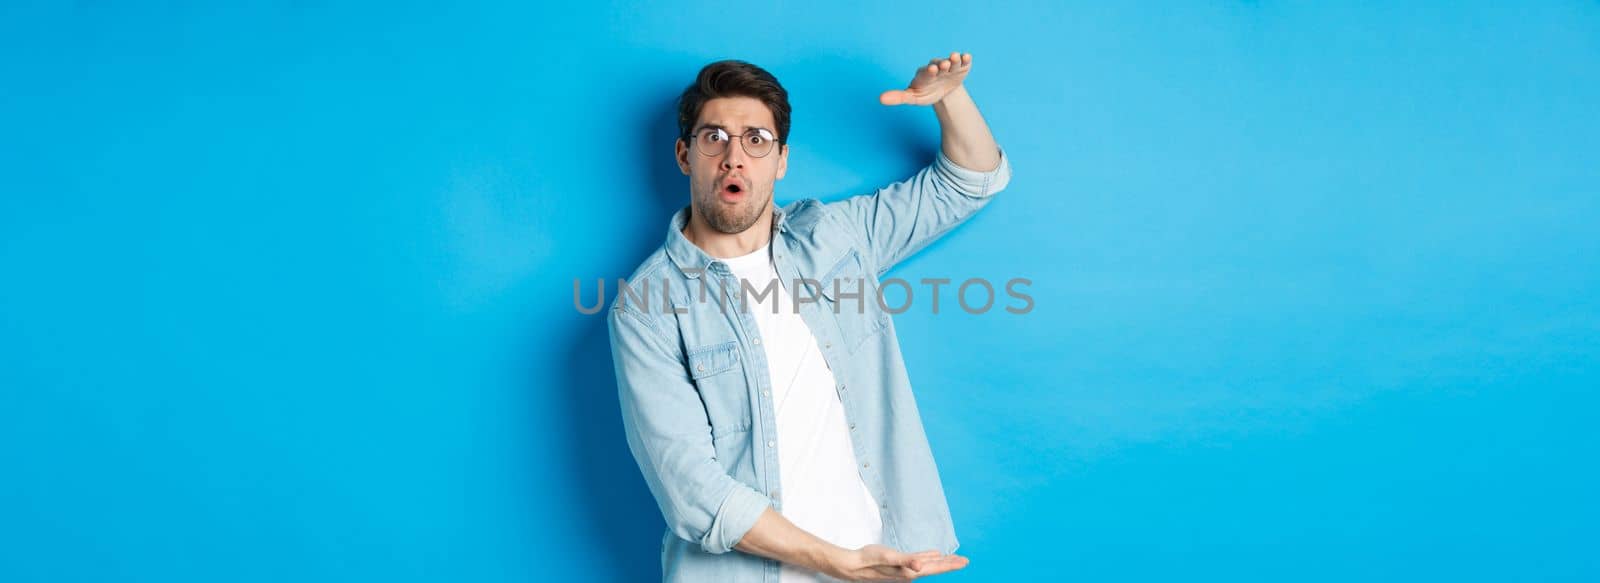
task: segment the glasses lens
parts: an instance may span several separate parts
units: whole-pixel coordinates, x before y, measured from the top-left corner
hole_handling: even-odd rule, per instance
[[[747,132],[742,138],[743,146],[748,154],[755,157],[762,157],[771,152],[775,141],[771,138],[771,134],[763,129],[757,129]]]
[[[713,156],[721,154],[726,148],[729,138],[728,134],[723,130],[715,128],[710,128],[701,131],[697,139],[698,146],[704,154]]]

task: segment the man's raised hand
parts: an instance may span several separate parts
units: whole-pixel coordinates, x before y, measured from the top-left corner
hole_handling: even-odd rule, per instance
[[[972,57],[970,53],[952,52],[950,56],[932,59],[927,66],[919,68],[909,86],[905,89],[884,91],[880,96],[880,102],[884,105],[930,105],[938,102],[947,94],[961,86],[965,77],[971,69]]]

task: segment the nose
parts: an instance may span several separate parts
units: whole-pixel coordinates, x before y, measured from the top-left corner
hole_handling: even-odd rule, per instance
[[[747,160],[748,155],[743,149],[742,140],[736,139],[728,144],[721,161],[722,170],[728,170],[736,168],[742,168]]]

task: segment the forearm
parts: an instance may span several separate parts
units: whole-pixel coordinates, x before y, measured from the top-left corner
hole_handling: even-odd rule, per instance
[[[974,170],[987,172],[999,167],[1000,159],[997,144],[975,103],[963,85],[951,91],[932,106],[941,127],[941,147],[946,157],[959,166]]]
[[[735,546],[736,550],[773,559],[825,573],[830,572],[838,558],[849,551],[828,542],[800,528],[769,507],[764,511],[755,524]]]

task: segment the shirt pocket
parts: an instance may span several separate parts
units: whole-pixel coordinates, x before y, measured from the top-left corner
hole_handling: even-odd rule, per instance
[[[851,249],[818,280],[821,294],[825,300],[823,305],[836,321],[843,344],[852,353],[865,341],[883,330],[888,325],[888,315],[879,303],[877,279],[870,275],[856,250]]]
[[[748,388],[744,369],[737,341],[728,341],[692,349],[687,354],[689,372],[701,395],[712,427],[712,437],[717,438],[730,433],[750,430],[751,422]]]

